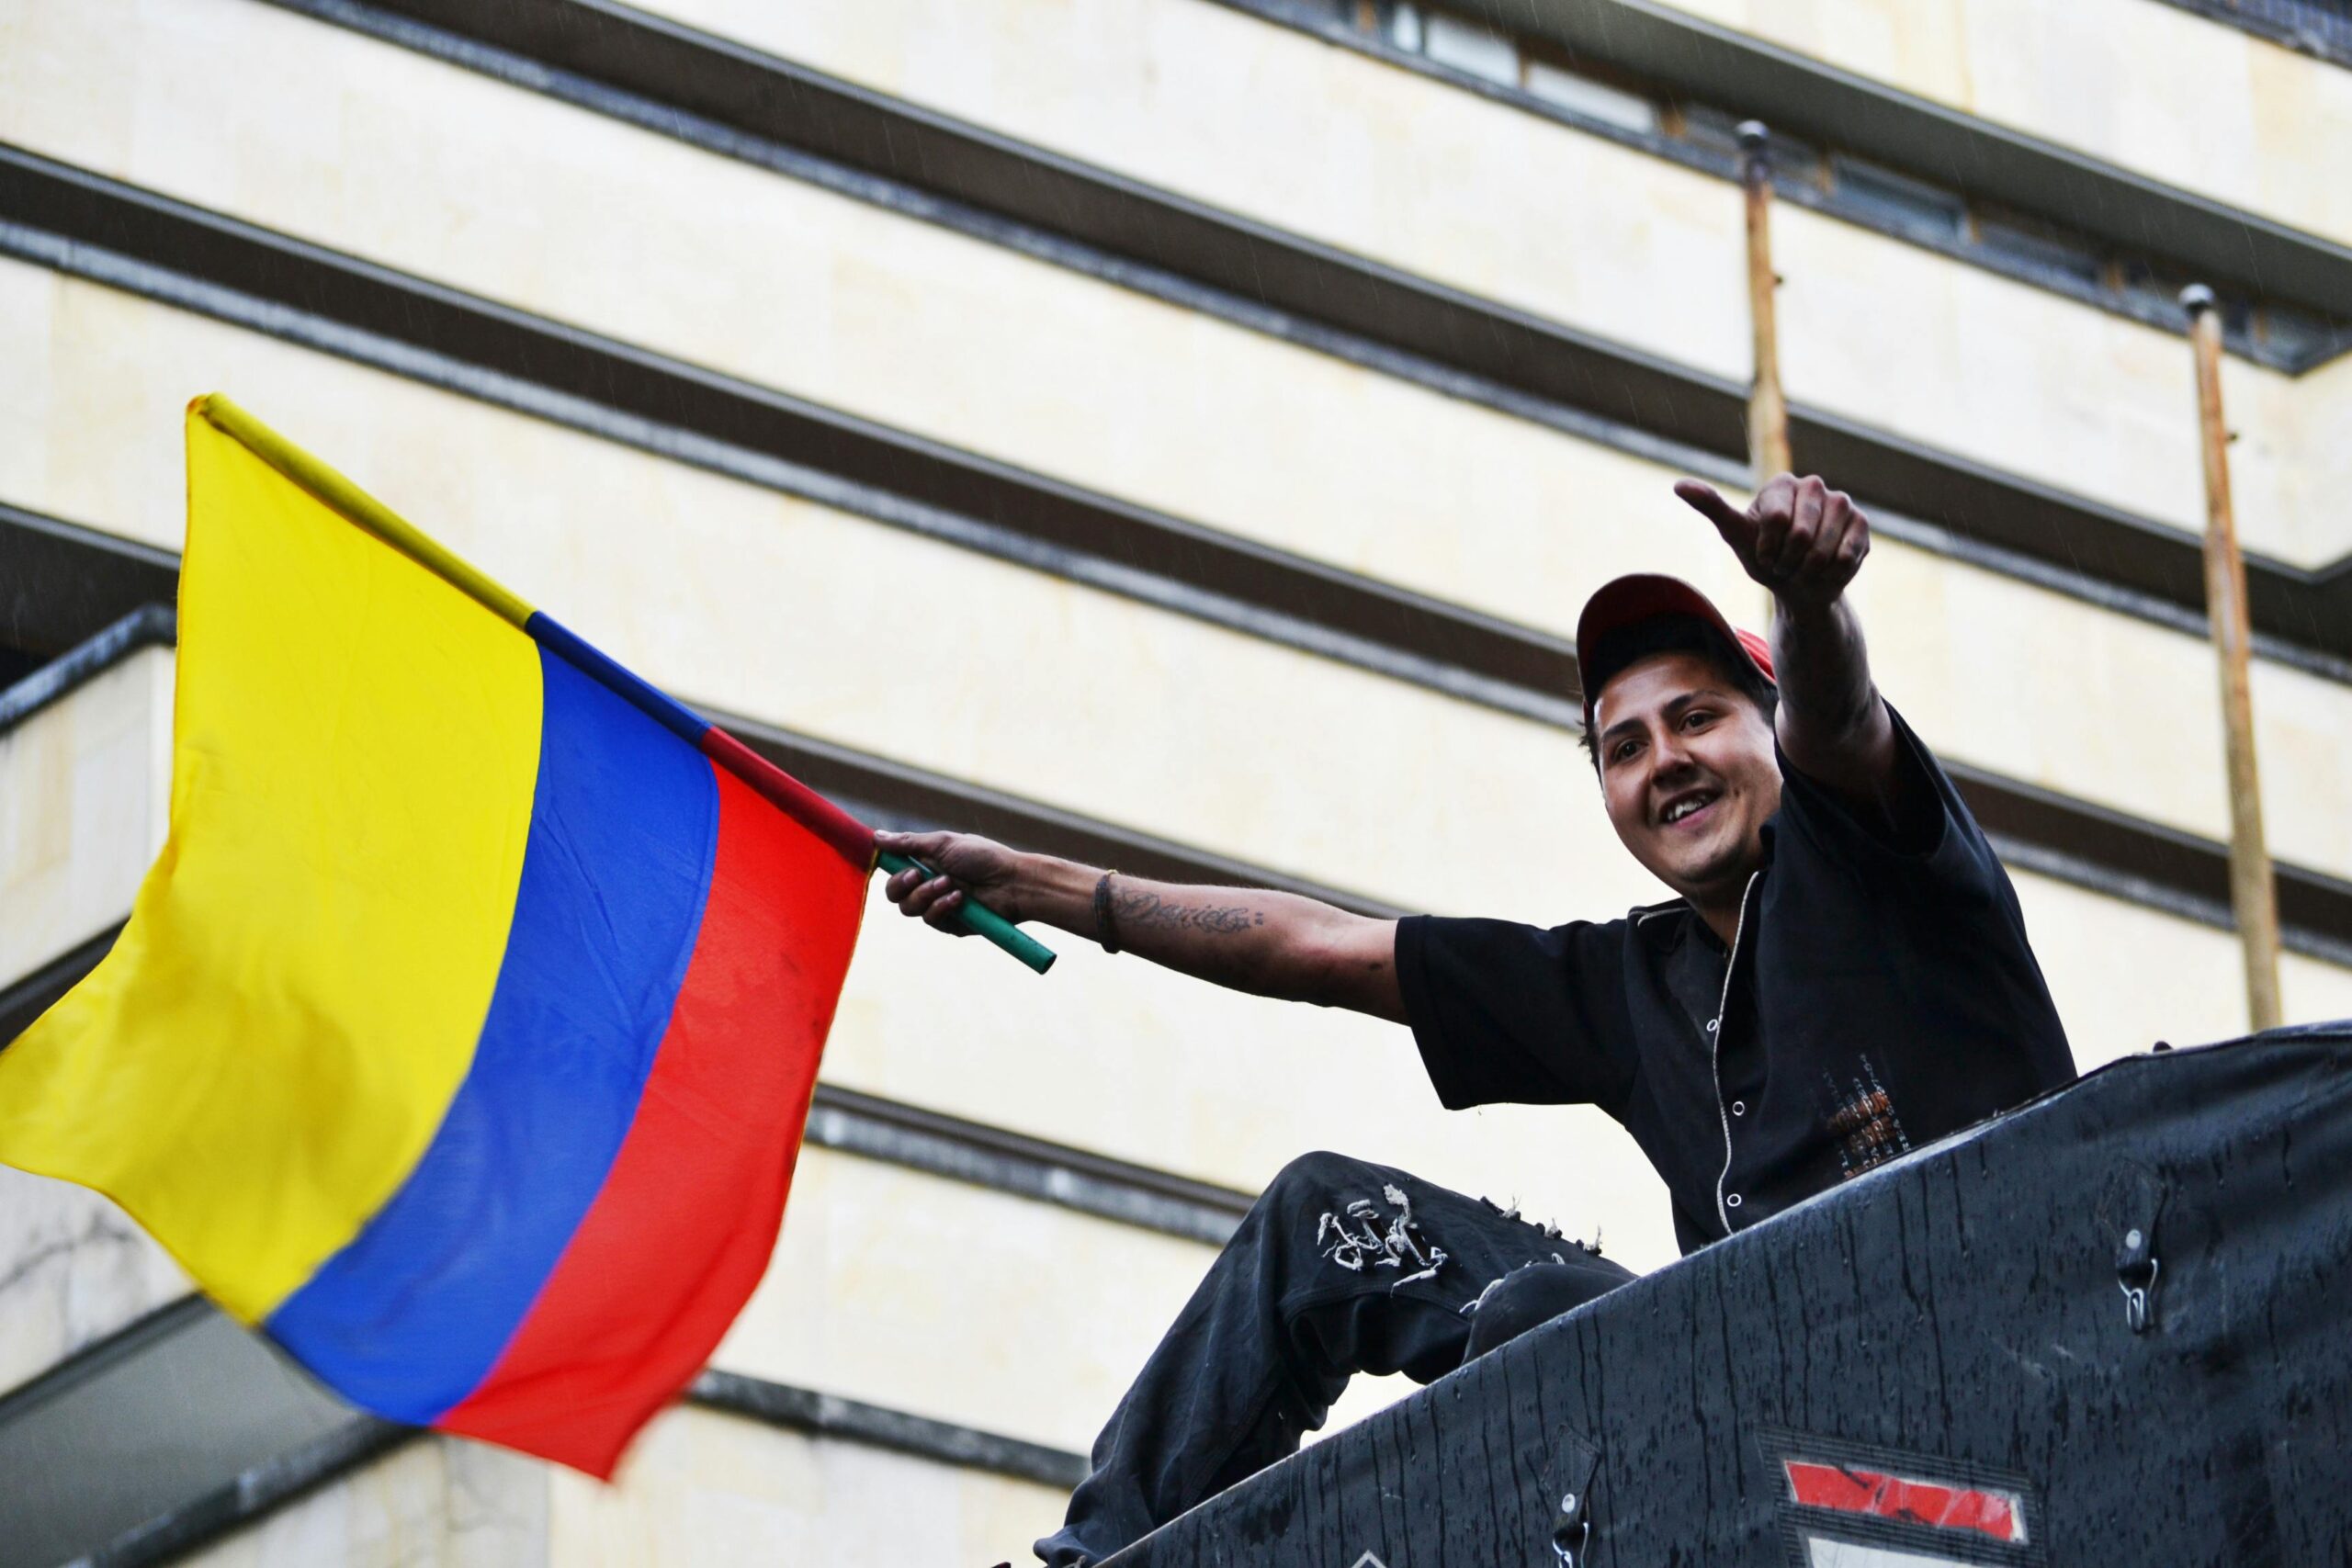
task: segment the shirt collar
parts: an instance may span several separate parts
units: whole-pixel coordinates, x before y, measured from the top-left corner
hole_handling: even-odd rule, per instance
[[[1695,912],[1686,900],[1678,898],[1659,904],[1634,908],[1629,912],[1628,919],[1636,933],[1660,953],[1670,953],[1681,945],[1690,929],[1697,923]]]

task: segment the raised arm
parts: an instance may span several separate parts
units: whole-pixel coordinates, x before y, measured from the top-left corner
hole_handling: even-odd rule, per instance
[[[1011,920],[1044,922],[1091,942],[1109,935],[1122,950],[1211,983],[1256,995],[1345,1008],[1394,1021],[1407,1021],[1395,966],[1396,921],[1361,916],[1299,895],[1242,888],[1185,886],[1114,874],[1103,893],[1108,931],[1098,919],[1097,897],[1103,871],[1050,856],[1020,853],[982,837],[947,832],[876,834],[877,845],[912,857],[939,874],[900,872],[886,884],[887,895],[902,911],[944,930],[966,897],[976,897]]]
[[[1874,807],[1890,825],[1906,820],[1917,783],[1903,766],[1892,718],[1872,681],[1860,620],[1844,593],[1870,548],[1868,519],[1843,491],[1831,491],[1820,478],[1782,474],[1768,481],[1745,511],[1734,507],[1710,486],[1690,479],[1676,483],[1676,493],[1712,523],[1751,578],[1772,592],[1776,604],[1770,640],[1780,692],[1777,735],[1788,761],[1809,777],[1860,805]]]

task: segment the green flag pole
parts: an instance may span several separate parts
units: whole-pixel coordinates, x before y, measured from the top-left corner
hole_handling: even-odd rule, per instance
[[[955,920],[965,931],[983,937],[1042,976],[1049,970],[1056,959],[1056,953],[967,893]],[[938,874],[933,869],[906,855],[888,851],[878,852],[878,863],[882,871],[892,875],[910,868],[922,871],[926,878]]]

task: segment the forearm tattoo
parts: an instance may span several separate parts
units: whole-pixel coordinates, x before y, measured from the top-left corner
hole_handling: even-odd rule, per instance
[[[1264,915],[1245,906],[1191,906],[1170,903],[1155,893],[1140,889],[1114,888],[1113,896],[1118,925],[1128,931],[1148,928],[1166,930],[1192,930],[1217,935],[1237,934],[1264,924]]]

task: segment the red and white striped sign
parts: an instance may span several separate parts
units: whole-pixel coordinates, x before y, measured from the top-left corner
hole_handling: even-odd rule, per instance
[[[1792,1457],[1782,1461],[1793,1501],[1799,1505],[1901,1523],[1970,1533],[2010,1544],[2021,1544],[2027,1540],[2023,1500],[2015,1493],[1908,1477]],[[1907,1560],[1890,1556],[1889,1562]]]

